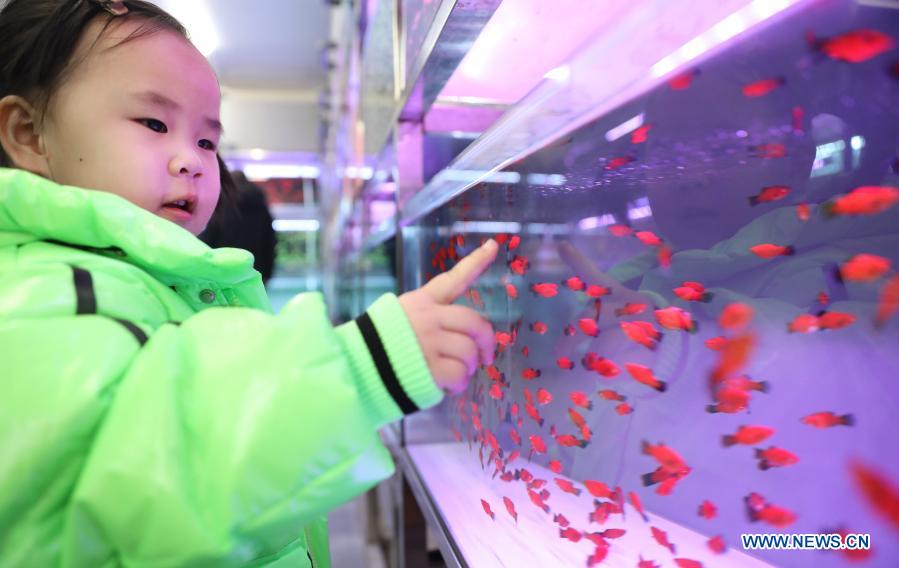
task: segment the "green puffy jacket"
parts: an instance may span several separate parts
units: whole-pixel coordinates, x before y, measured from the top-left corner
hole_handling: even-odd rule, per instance
[[[238,249],[211,249],[183,229],[112,194],[61,186],[20,170],[0,170],[0,566],[329,566],[325,513],[391,475],[394,466],[376,431],[381,426],[441,400],[414,335],[395,295],[384,296],[354,322],[332,327],[320,294],[300,294],[273,316],[250,254]]]

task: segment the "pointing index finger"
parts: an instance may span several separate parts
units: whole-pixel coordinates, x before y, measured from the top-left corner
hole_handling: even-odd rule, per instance
[[[499,246],[493,239],[489,239],[486,243],[463,258],[449,271],[433,279],[426,287],[437,302],[448,304],[452,302],[466,291],[469,287],[495,259]]]

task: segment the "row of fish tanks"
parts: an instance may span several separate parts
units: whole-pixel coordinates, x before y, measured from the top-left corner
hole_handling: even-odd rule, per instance
[[[501,245],[498,259],[459,301],[483,314],[495,325],[495,363],[480,368],[465,392],[402,422],[403,446],[460,564],[474,566],[899,566],[899,159],[899,6],[889,2],[802,1],[704,57],[673,69],[646,89],[426,207],[411,220],[399,210],[398,283],[405,290],[419,287],[491,237]],[[747,534],[822,534],[865,535],[861,547],[835,550],[750,549],[740,537]],[[434,165],[425,153],[426,169],[446,172],[460,162]]]

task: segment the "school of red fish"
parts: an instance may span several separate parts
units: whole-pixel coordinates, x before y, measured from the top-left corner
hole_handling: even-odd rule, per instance
[[[535,300],[552,302],[566,294],[580,299],[592,315],[576,318],[561,329],[551,329],[545,322],[523,318],[495,332],[497,360],[476,376],[467,395],[456,397],[451,404],[460,427],[451,427],[455,438],[477,448],[481,468],[502,482],[523,484],[531,505],[542,511],[562,539],[573,542],[590,541],[594,552],[585,559],[586,566],[600,565],[624,530],[606,525],[625,513],[626,502],[639,512],[659,550],[641,551],[638,567],[657,566],[650,558],[666,552],[679,567],[702,567],[698,560],[677,556],[677,547],[643,510],[638,491],[653,491],[662,497],[676,494],[678,483],[691,474],[690,459],[664,440],[643,440],[637,458],[646,464],[645,472],[625,486],[610,487],[600,479],[567,480],[562,461],[547,458],[552,444],[575,451],[587,449],[593,438],[589,417],[595,405],[611,408],[622,418],[641,412],[639,406],[615,389],[616,381],[633,381],[649,392],[666,393],[669,383],[652,368],[628,360],[614,360],[614,354],[589,351],[577,361],[562,355],[550,369],[526,365],[512,381],[501,369],[500,356],[518,353],[526,360],[530,350],[525,341],[558,336],[619,334],[631,343],[654,352],[668,334],[695,333],[698,328],[689,306],[712,301],[714,294],[700,281],[686,280],[671,290],[671,296],[682,303],[661,308],[645,303],[627,302],[614,309],[615,326],[599,326],[603,303],[615,298],[615,287],[588,281],[575,273],[562,281],[536,281],[516,286],[531,270],[531,260],[522,252],[520,235],[495,233],[508,272],[500,280],[506,302],[515,302],[528,292]],[[708,400],[704,410],[710,414],[748,414],[754,398],[769,396],[769,382],[748,377],[746,370],[758,353],[759,339],[752,323],[756,314],[751,303],[726,303],[717,315],[718,335],[703,342],[714,354],[714,365],[708,369]],[[836,267],[836,278],[877,288],[879,299],[871,326],[882,330],[899,310],[899,274],[889,259],[859,249]],[[721,446],[729,452],[748,452],[758,468],[770,476],[801,461],[801,448],[781,447],[774,426],[747,422],[720,438]],[[798,219],[864,218],[886,212],[899,202],[899,189],[886,186],[860,186],[819,204],[802,203],[795,207]],[[868,463],[854,462],[844,466],[867,505],[899,531],[899,483],[886,478]],[[856,30],[828,39],[806,38],[810,45],[834,61],[859,64],[893,48],[893,38],[874,30]],[[856,314],[828,309],[830,300],[825,292],[814,290],[811,299],[821,307],[816,313],[801,313],[781,323],[786,334],[834,333],[862,323]],[[743,495],[740,505],[748,521],[763,526],[758,530],[790,528],[800,515],[790,504],[772,503],[759,491]],[[672,266],[672,250],[658,234],[620,224],[606,227],[609,236],[636,240],[654,253],[663,269]],[[814,429],[852,428],[857,420],[852,412],[823,408],[813,413],[792,418]],[[459,259],[467,236],[455,233],[441,246],[432,242],[429,279]],[[569,519],[552,509],[552,494],[556,490],[593,501],[587,519]],[[803,253],[790,242],[758,242],[747,248],[760,264]],[[597,374],[597,387],[588,391],[566,389],[564,381],[554,380],[578,367]],[[503,495],[501,508],[494,496],[479,499],[485,514],[493,521],[503,508],[513,523],[518,523],[518,503]],[[787,83],[784,77],[772,77],[739,86],[745,98],[762,98]],[[778,185],[761,187],[745,206],[752,207],[784,200],[792,188]],[[502,448],[495,432],[483,425],[484,412],[495,412],[513,446]],[[761,159],[776,159],[787,155],[783,144],[771,143],[750,147],[751,154]],[[690,505],[700,519],[715,522],[719,505],[706,500]],[[672,90],[685,90],[701,75],[696,69],[678,75],[667,83]],[[567,422],[549,425],[541,410],[549,405],[567,408]],[[528,461],[537,460],[560,478],[540,479],[525,467]],[[631,133],[631,144],[642,144],[652,135],[652,124],[645,124]],[[721,533],[709,539],[706,546],[715,555],[725,554],[728,547]],[[631,155],[606,159],[604,171],[616,170],[635,160]],[[464,300],[483,312],[486,306],[477,288],[470,288]],[[841,551],[851,559],[864,559],[870,551]],[[798,106],[793,111],[794,126],[803,119]]]

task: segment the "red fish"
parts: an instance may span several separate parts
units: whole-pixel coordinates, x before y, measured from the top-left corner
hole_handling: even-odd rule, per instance
[[[747,333],[729,340],[727,342],[721,350],[718,362],[711,374],[711,381],[713,386],[717,386],[728,377],[742,368],[748,361],[751,357],[755,349],[756,340],[754,334]],[[741,385],[736,387],[737,389],[744,390],[746,389]]]
[[[549,404],[553,399],[552,395],[544,388],[539,388],[536,394],[538,404],[543,405]]]
[[[628,498],[633,507],[638,511],[645,523],[649,521],[648,517],[645,512],[641,501],[638,495],[635,492],[631,491],[628,494]]]
[[[657,543],[666,548],[674,555],[676,551],[675,545],[668,541],[668,537],[666,532],[661,530],[654,526],[650,527],[653,538],[654,538]]]
[[[498,344],[504,347],[507,347],[513,343],[513,338],[512,334],[505,332],[501,332],[497,331],[499,332],[495,332],[495,339]]]
[[[857,216],[878,214],[890,208],[899,198],[899,189],[887,186],[861,186],[844,195],[822,205],[822,210],[826,218],[837,216]]]
[[[579,439],[572,435],[568,434],[556,436],[557,443],[564,447],[578,447],[583,448],[587,446],[587,442]]]
[[[855,422],[854,416],[850,414],[837,415],[830,411],[824,411],[811,414],[804,417],[800,420],[803,424],[817,428],[827,428],[840,425],[849,426],[854,426]]]
[[[658,323],[664,328],[674,330],[681,330],[691,332],[696,331],[696,325],[690,313],[682,309],[675,306],[670,306],[667,308],[655,310],[655,317]],[[707,298],[708,294],[702,294],[703,297]]]
[[[514,502],[509,498],[504,496],[503,499],[505,507],[508,513],[515,521],[517,524],[517,513]]]
[[[529,436],[530,443],[533,450],[534,451],[541,454],[545,453],[547,448],[542,438],[538,435],[534,434]]]
[[[554,514],[553,521],[563,527],[566,527],[570,525],[570,523],[564,515],[560,514]]]
[[[490,388],[488,392],[489,396],[494,399],[498,400],[503,398],[503,392],[499,384],[500,383],[493,383]]]
[[[596,546],[593,553],[587,558],[587,567],[589,568],[597,565],[603,562],[608,554],[609,548],[608,546]]]
[[[509,263],[510,270],[514,273],[522,277],[528,269],[530,265],[529,261],[526,257],[518,256],[516,255]]]
[[[760,443],[770,437],[774,433],[774,429],[766,426],[753,426],[741,425],[733,435],[724,435],[722,438],[722,446],[729,447],[737,444],[748,445],[754,445]]]
[[[572,408],[568,408],[568,413],[571,420],[577,428],[583,427],[586,423],[586,419],[578,412]]]
[[[870,506],[874,508],[885,520],[892,524],[894,528],[899,529],[899,487],[892,483],[882,474],[859,462],[851,462],[850,467],[850,472],[855,482]]]
[[[687,558],[675,558],[674,560],[676,565],[680,568],[703,568],[703,564],[699,561]]]
[[[713,503],[708,500],[704,500],[700,505],[698,511],[698,515],[708,520],[715,518],[717,511],[717,507]]]
[[[744,328],[750,323],[754,316],[754,311],[749,305],[741,303],[731,303],[724,307],[719,315],[719,324],[723,329],[732,330],[738,330]]]
[[[627,338],[634,342],[651,350],[656,350],[657,340],[650,335],[645,327],[636,324],[638,322],[619,322],[619,325]]]
[[[664,444],[652,444],[644,440],[641,447],[642,453],[651,457],[657,461],[664,470],[671,472],[677,472],[682,470],[687,467],[686,463],[683,459],[675,450]]]
[[[545,513],[549,513],[550,509],[545,503],[543,497],[539,494],[531,490],[528,490],[528,495],[530,499],[537,507],[542,509]]]
[[[503,376],[496,366],[491,364],[485,367],[486,372],[491,381],[498,382],[502,382]]]
[[[568,336],[570,337],[575,335],[576,334],[576,330],[572,325],[568,324],[564,329],[563,331],[564,335]]]
[[[639,558],[637,568],[659,568],[655,561],[649,560],[644,560],[640,554]]]
[[[607,390],[598,391],[598,395],[605,400],[616,401],[624,402],[627,398],[614,390],[606,389]]]
[[[520,245],[521,239],[519,235],[515,235],[510,237],[508,244],[508,250],[511,251],[516,249]]]
[[[664,392],[667,388],[667,384],[655,377],[651,369],[644,366],[632,363],[625,363],[624,367],[632,377],[636,381],[660,392]]]
[[[797,218],[801,221],[808,221],[811,214],[810,207],[807,203],[803,202],[796,205],[796,210]]]
[[[732,414],[740,412],[748,408],[750,396],[747,390],[730,387],[719,389],[715,394],[716,404],[707,406],[706,411],[710,413],[725,413]]]
[[[650,231],[639,231],[634,233],[634,236],[642,243],[647,246],[662,246],[662,240],[654,233]]]
[[[597,498],[606,499],[610,499],[612,494],[608,486],[603,482],[592,480],[584,480],[584,484],[590,494]]]
[[[781,256],[789,256],[795,254],[795,249],[791,246],[776,245],[768,243],[764,243],[750,247],[750,251],[757,256],[764,259],[769,259]]]
[[[711,350],[716,351],[721,351],[727,342],[726,338],[722,336],[717,336],[708,339],[704,341],[705,346]]]
[[[875,327],[879,329],[883,327],[895,313],[899,307],[899,275],[894,275],[888,279],[881,289],[878,301],[877,309],[874,322]]]
[[[598,298],[602,296],[608,295],[612,292],[607,288],[602,286],[596,285],[588,285],[584,291],[587,296],[593,298]]]
[[[758,467],[763,471],[774,467],[785,467],[798,463],[799,459],[796,455],[786,450],[772,446],[764,450],[756,448],[755,452],[755,456],[759,461]]]
[[[505,289],[508,297],[514,299],[518,298],[518,292],[516,287],[510,283],[505,284]]]
[[[529,329],[533,332],[541,335],[545,334],[548,330],[548,326],[544,323],[539,321],[537,321],[530,324]]]
[[[774,159],[786,156],[786,147],[780,143],[767,143],[749,147],[750,151],[755,152],[755,156],[764,159]]]
[[[619,224],[614,224],[607,227],[608,232],[616,237],[622,237],[630,235],[633,232],[631,228],[625,225]]]
[[[524,380],[532,380],[536,378],[541,376],[542,372],[538,369],[530,368],[526,368],[522,370],[521,375]]]
[[[742,375],[741,376],[731,377],[724,380],[724,386],[750,391],[769,392],[769,383],[766,381],[757,381],[750,379],[748,376]]]
[[[799,133],[803,131],[803,120],[805,113],[804,109],[800,106],[796,106],[791,109],[792,128],[795,133]]]
[[[531,292],[544,298],[550,298],[556,296],[558,293],[558,286],[554,283],[537,283],[531,284],[530,288]]]
[[[638,128],[631,133],[631,144],[640,144],[646,142],[649,130],[652,128],[652,124],[646,124]]]
[[[843,328],[848,326],[855,322],[857,318],[855,315],[849,313],[830,311],[826,311],[818,314],[818,324],[822,330],[834,330]]]
[[[574,367],[574,362],[569,359],[570,358],[565,357],[561,357],[556,360],[556,362],[560,369],[567,370],[572,370]]]
[[[482,507],[486,514],[493,520],[495,520],[495,515],[493,511],[492,511],[488,502],[483,499],[479,500],[481,501]]]
[[[891,261],[884,257],[871,254],[856,254],[840,267],[840,276],[844,281],[861,282],[869,282],[877,279],[881,277],[889,271],[891,267]]]
[[[623,402],[615,406],[616,413],[622,416],[632,413],[633,409],[630,404]]]
[[[497,243],[497,244],[501,246],[504,244],[506,244],[510,236],[508,233],[497,233],[493,238]]]
[[[583,280],[576,276],[573,276],[563,281],[563,284],[573,291],[582,291],[587,287]]]
[[[816,298],[818,302],[819,303],[825,306],[830,303],[830,299],[828,295],[828,294],[823,291],[820,291],[817,296]]]
[[[523,357],[527,358],[529,355],[529,347],[527,346],[523,346],[521,352],[523,356]]]
[[[782,77],[777,77],[758,81],[745,85],[742,89],[743,95],[750,98],[755,98],[764,96],[781,86],[785,84],[786,80]]]
[[[608,359],[600,356],[594,352],[588,352],[582,359],[582,363],[585,368],[593,371],[607,378],[612,378],[616,376],[620,373],[620,369],[615,363]]]
[[[562,465],[560,461],[558,460],[551,460],[549,463],[549,469],[555,473],[560,474],[562,471]]]
[[[682,90],[686,89],[691,85],[694,78],[700,74],[699,70],[689,70],[674,77],[668,81],[669,87],[674,90]]]
[[[636,159],[631,156],[620,156],[612,158],[608,163],[604,164],[604,170],[609,171],[615,170],[624,166],[634,161]]]
[[[521,438],[519,433],[514,428],[510,428],[510,437],[516,445],[520,446],[521,444]]]
[[[563,491],[575,495],[580,495],[581,491],[578,487],[577,489],[572,482],[561,478],[554,478],[556,485]]]
[[[603,538],[610,539],[616,539],[621,537],[626,534],[626,530],[618,528],[609,528],[599,533]]]
[[[680,287],[674,288],[673,291],[678,297],[686,301],[707,301],[705,288],[701,283],[689,281],[683,283]]]
[[[751,522],[761,521],[773,527],[786,527],[794,523],[797,517],[794,513],[785,508],[768,503],[766,499],[757,493],[751,493],[744,498],[747,508],[747,513]]]
[[[673,254],[673,250],[669,246],[665,245],[661,245],[658,249],[657,254],[657,258],[659,263],[662,268],[670,268],[672,261]]]
[[[805,334],[812,333],[820,329],[819,321],[817,316],[810,314],[800,314],[786,325],[789,333],[796,333]]]
[[[858,29],[816,43],[816,47],[828,57],[835,60],[851,63],[858,63],[866,61],[893,48],[894,42],[892,37],[882,32],[872,29]]]
[[[785,198],[790,192],[791,187],[781,185],[765,186],[760,193],[754,196],[749,197],[750,206],[756,206],[760,204],[773,202]]]
[[[578,325],[582,332],[586,335],[592,337],[597,337],[599,334],[599,330],[596,321],[590,318],[582,318],[578,320]]]
[[[647,304],[637,303],[628,303],[621,308],[615,309],[615,315],[619,317],[629,315],[636,315],[641,313],[645,311],[648,306]]]
[[[572,391],[570,394],[570,398],[573,403],[578,406],[585,409],[590,410],[592,409],[592,403],[584,392],[580,391]]]
[[[538,425],[543,426],[544,419],[540,416],[539,412],[533,404],[527,403],[525,407],[526,412],[532,420],[534,420]]]

